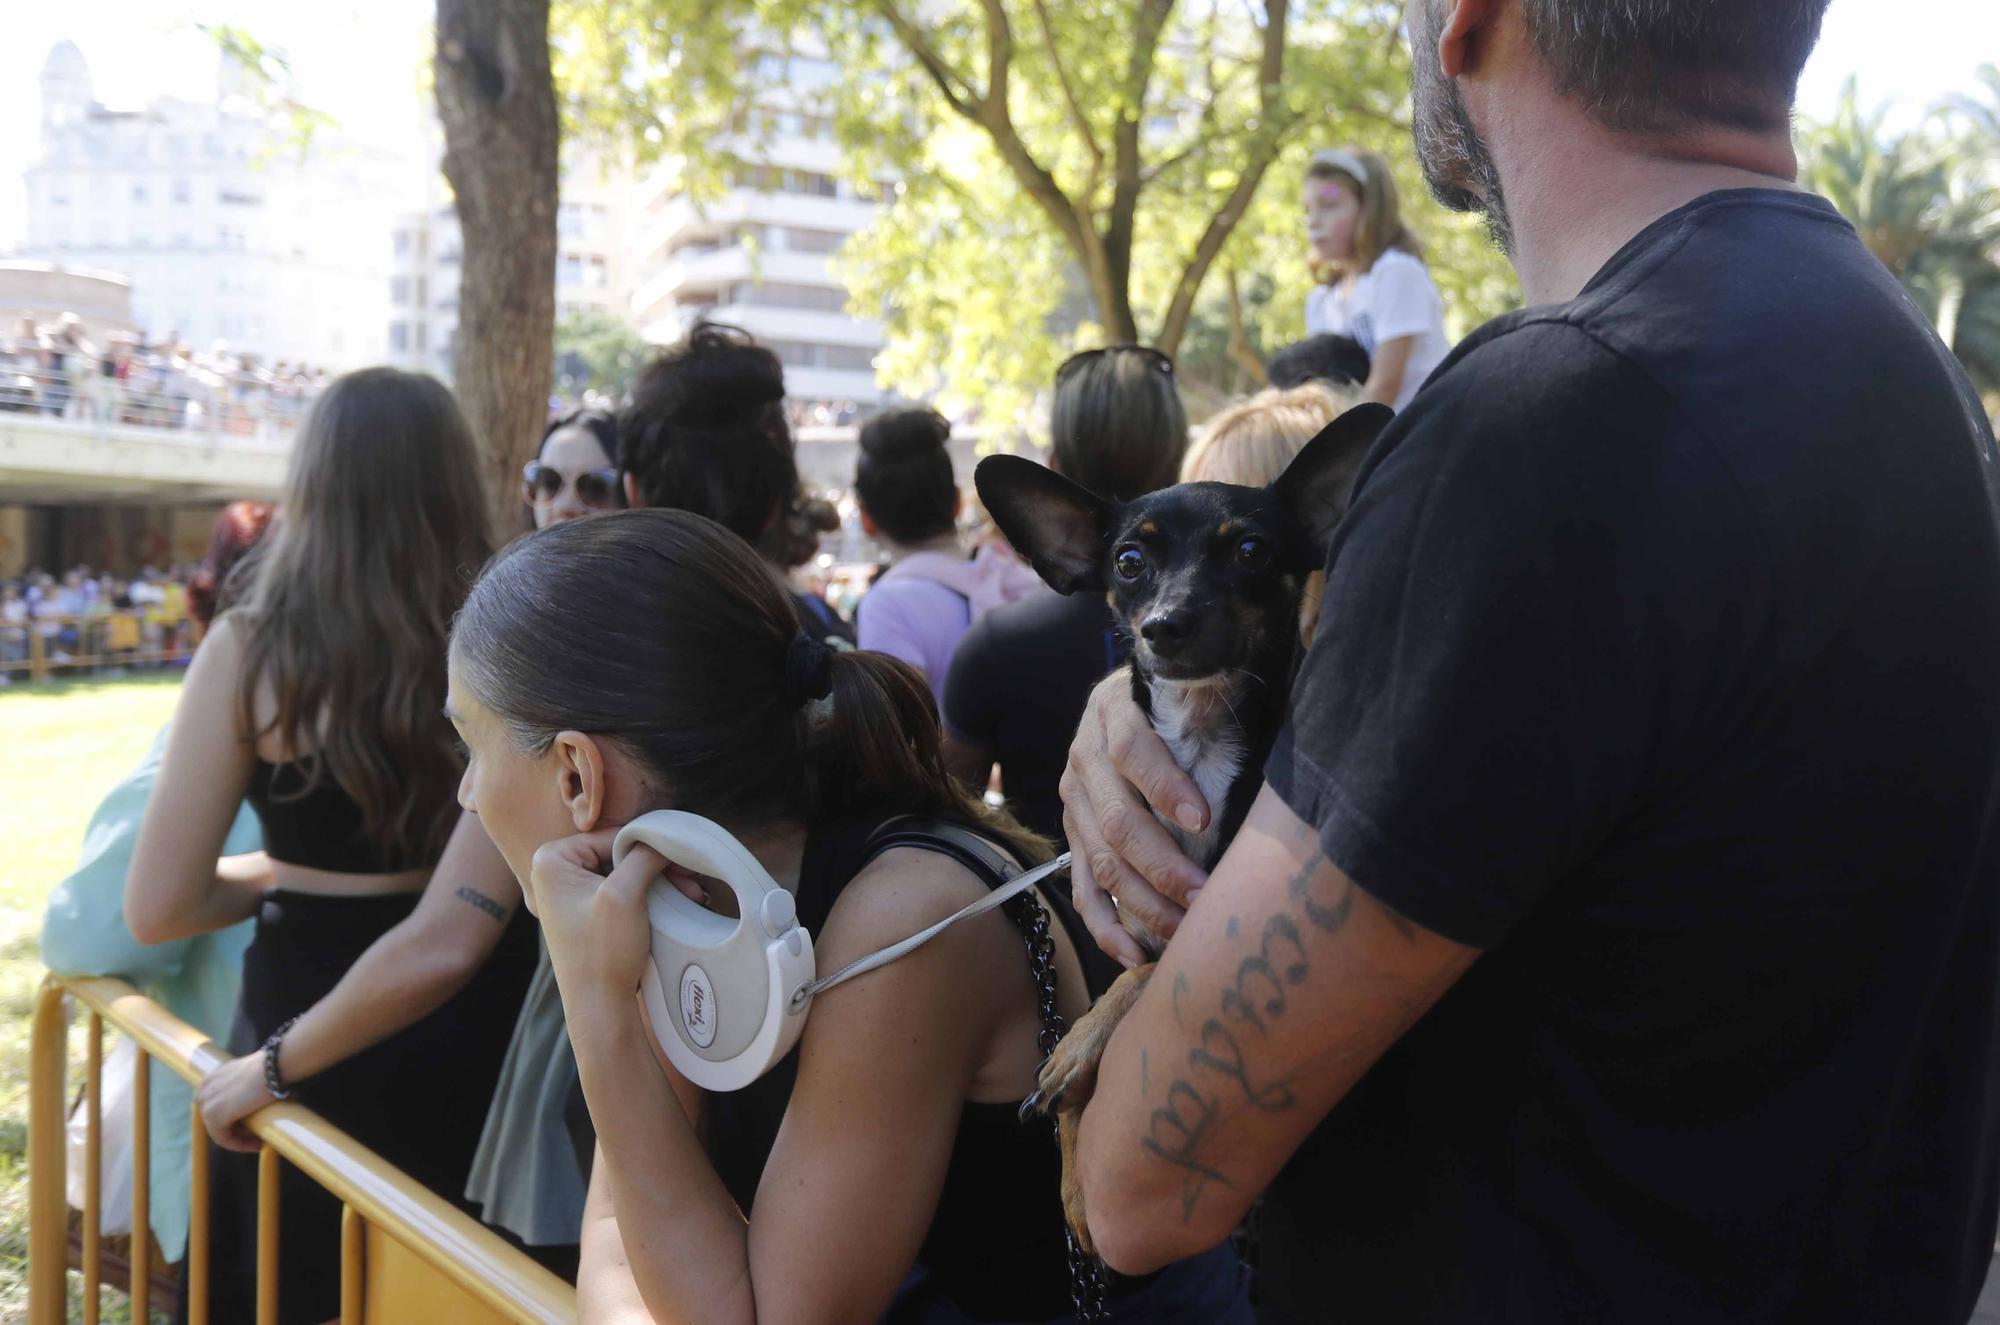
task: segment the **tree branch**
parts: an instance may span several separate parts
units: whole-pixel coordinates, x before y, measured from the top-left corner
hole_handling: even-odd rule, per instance
[[[1250,144],[1239,179],[1221,208],[1212,216],[1179,279],[1158,339],[1161,350],[1174,354],[1187,329],[1197,295],[1218,254],[1244,214],[1289,131],[1299,122],[1300,117],[1283,106],[1281,85],[1287,37],[1288,0],[1265,0],[1266,19],[1259,68],[1260,137]]]
[[[1101,145],[1097,142],[1087,117],[1082,108],[1057,46],[1046,0],[1035,0],[1035,6],[1046,49],[1072,120],[1093,161],[1092,187],[1084,189],[1084,196],[1088,197],[1094,190],[1096,172],[1102,168],[1105,157]]]
[[[1142,0],[1135,14],[1131,45],[1113,133],[1113,198],[1105,226],[1104,243],[1113,281],[1121,290],[1128,289],[1138,201],[1144,185],[1140,163],[1140,140],[1145,117],[1146,103],[1161,37],[1176,0]],[[1136,325],[1115,328],[1120,338],[1136,337]]]
[[[953,72],[924,32],[890,0],[877,0],[875,5],[959,115],[983,129],[1009,170],[1033,202],[1044,212],[1086,273],[1099,311],[1110,320],[1130,323],[1129,300],[1124,286],[1112,282],[1103,244],[1091,219],[1088,195],[1073,199],[1026,145],[1012,120],[1009,103],[1013,37],[1002,0],[982,0],[988,39],[988,85],[983,96]]]
[[[976,122],[980,120],[977,103],[982,99],[970,85],[953,70],[923,32],[902,13],[893,0],[877,0],[877,8],[953,109],[963,116]]]
[[[1237,270],[1232,266],[1225,270],[1229,331],[1226,353],[1246,374],[1251,382],[1259,388],[1269,385],[1268,371],[1264,362],[1257,354],[1248,337]]]

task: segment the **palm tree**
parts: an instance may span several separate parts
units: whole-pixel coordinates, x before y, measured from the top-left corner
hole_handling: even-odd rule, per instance
[[[1854,79],[1848,79],[1834,120],[1805,131],[1805,182],[1830,200],[1855,226],[1866,247],[1900,280],[1984,393],[2000,394],[2000,71],[1989,65],[1980,74],[1987,96],[1955,99],[1916,129],[1892,136],[1885,126],[1885,110],[1861,111]]]

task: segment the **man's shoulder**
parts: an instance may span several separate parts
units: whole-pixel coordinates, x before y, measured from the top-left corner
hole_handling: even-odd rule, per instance
[[[1493,319],[1466,337],[1452,351],[1392,427],[1399,433],[1449,434],[1462,439],[1500,434],[1519,437],[1525,428],[1553,432],[1590,431],[1602,436],[1603,407],[1621,399],[1630,402],[1635,423],[1646,419],[1638,409],[1649,395],[1659,395],[1658,383],[1566,306],[1520,310]]]

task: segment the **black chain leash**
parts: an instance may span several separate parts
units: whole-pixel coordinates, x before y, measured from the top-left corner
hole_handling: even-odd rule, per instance
[[[1051,1056],[1067,1029],[1056,1003],[1056,975],[1048,912],[1032,892],[1025,892],[1002,907],[1021,930],[1028,949],[1037,996],[1040,1025],[1038,1044],[1044,1063]],[[1106,1289],[1104,1273],[1099,1260],[1082,1249],[1065,1223],[1064,1234],[1068,1257],[1072,1297],[1078,1321],[1090,1325],[1111,1320],[1105,1303]]]

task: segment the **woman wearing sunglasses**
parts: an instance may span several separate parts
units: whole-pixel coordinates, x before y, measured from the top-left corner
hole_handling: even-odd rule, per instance
[[[616,463],[618,435],[614,418],[603,410],[579,410],[550,423],[535,458],[524,466],[524,496],[537,530],[571,519],[625,506]]]

